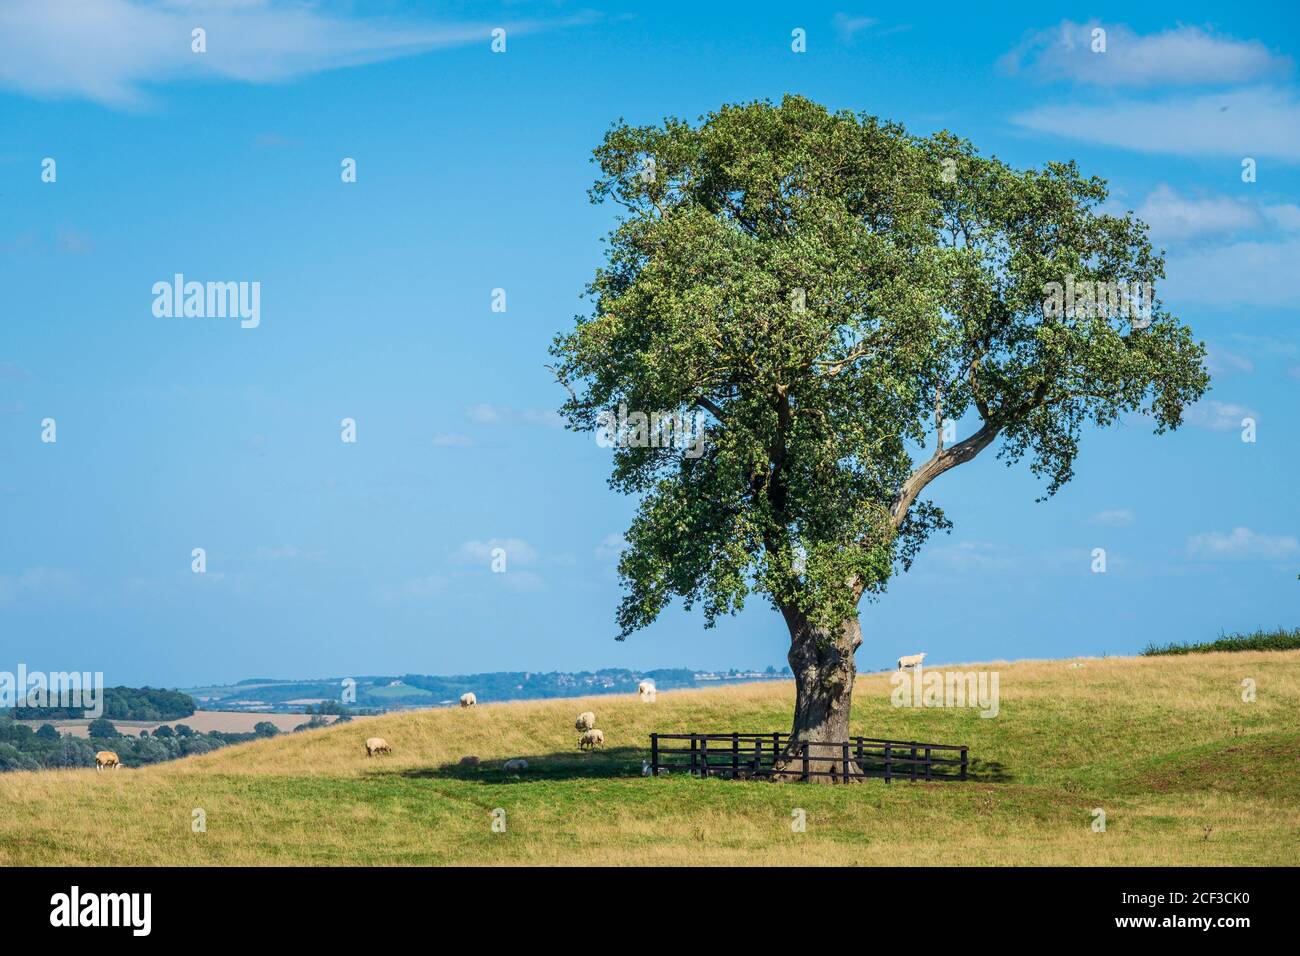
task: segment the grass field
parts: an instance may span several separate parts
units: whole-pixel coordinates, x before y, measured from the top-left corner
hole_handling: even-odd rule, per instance
[[[1300,650],[1153,657],[960,666],[1000,672],[1001,714],[982,720],[974,710],[893,708],[887,674],[860,676],[854,699],[854,734],[970,744],[975,776],[966,783],[821,786],[640,776],[650,732],[787,730],[793,690],[787,682],[660,694],[656,704],[606,697],[410,712],[248,744],[140,770],[23,772],[0,775],[0,865],[89,864],[874,864],[1294,865],[1300,862]],[[585,709],[594,710],[608,742],[604,752],[578,753],[572,720]],[[395,747],[392,757],[365,758],[363,739],[382,734]],[[500,764],[521,755],[532,765],[523,775],[506,776]],[[806,811],[806,832],[791,832],[792,810]],[[1093,832],[1093,810],[1105,810],[1106,832]],[[1244,702],[1241,683],[1253,679],[1258,699]],[[506,832],[491,829],[496,808],[505,810]],[[192,832],[194,809],[205,814],[206,832]],[[456,765],[468,753],[484,761],[476,770]]]

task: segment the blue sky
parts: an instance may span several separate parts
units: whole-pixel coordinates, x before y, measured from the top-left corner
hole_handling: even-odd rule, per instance
[[[571,324],[615,213],[587,203],[591,150],[614,119],[644,123],[791,92],[900,121],[919,134],[947,127],[1018,167],[1070,158],[1112,184],[1112,206],[1142,212],[1170,262],[1161,296],[1209,346],[1214,388],[1178,433],[1157,438],[1142,420],[1086,435],[1073,482],[1044,504],[1033,476],[983,455],[927,489],[956,522],[877,603],[862,605],[864,670],[923,649],[934,662],[1135,652],[1150,641],[1210,638],[1220,631],[1298,623],[1300,342],[1293,282],[1300,265],[1300,101],[1294,4],[1001,4],[996,15],[962,6],[623,4],[311,4],[118,0],[89,5],[17,0],[0,8],[0,273],[7,301],[0,331],[0,668],[103,670],[109,683],[181,685],[256,676],[783,664],[788,638],[779,616],[759,602],[712,630],[676,608],[623,644],[613,641],[618,540],[633,507],[605,487],[610,452],[557,424],[562,392],[543,367],[550,338]],[[154,317],[152,286],[180,272],[192,279],[261,282],[261,321]],[[1108,31],[1104,55],[1087,48],[1094,26]],[[207,53],[191,52],[191,28],[207,30]],[[1107,549],[1107,573],[1091,573],[1091,550]],[[191,573],[194,547],[207,549],[207,574]],[[341,419],[356,419],[357,443],[340,441]],[[496,546],[507,548],[507,573],[489,569]],[[343,158],[356,159],[357,182],[340,182]],[[792,29],[807,31],[807,53],[791,51]],[[1257,420],[1257,441],[1241,441],[1242,418]],[[506,29],[506,52],[490,50],[492,28]],[[491,311],[492,289],[506,289],[507,312]],[[41,441],[44,418],[56,419],[57,442]],[[1256,160],[1256,182],[1241,181],[1244,157]],[[41,181],[44,158],[56,160],[56,182]]]

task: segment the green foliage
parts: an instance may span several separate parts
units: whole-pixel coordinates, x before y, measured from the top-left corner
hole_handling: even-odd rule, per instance
[[[113,720],[137,720],[141,721],[170,720],[191,716],[196,710],[194,699],[187,694],[175,691],[118,686],[103,689],[103,716]],[[27,720],[52,719],[78,719],[86,716],[84,708],[62,707],[27,707],[12,708],[9,712],[13,718]]]
[[[854,615],[860,598],[880,593],[896,570],[906,569],[927,537],[950,522],[918,493],[934,478],[1000,439],[999,455],[1012,464],[1024,457],[1052,495],[1070,478],[1084,427],[1109,425],[1125,412],[1147,413],[1158,432],[1178,426],[1184,409],[1207,388],[1203,348],[1157,298],[1148,321],[1080,314],[1050,315],[1043,302],[1049,281],[1156,283],[1164,266],[1135,217],[1102,214],[1106,185],[1066,162],[1019,172],[946,131],[924,139],[868,115],[832,113],[800,96],[723,108],[693,125],[671,118],[656,126],[614,125],[594,153],[600,172],[590,198],[622,207],[603,265],[588,288],[594,309],[552,345],[557,377],[573,391],[561,411],[574,431],[604,427],[603,413],[622,404],[645,413],[699,410],[707,419],[703,455],[651,441],[616,446],[610,487],[640,499],[619,566],[626,593],[617,615],[621,638],[653,621],[674,596],[703,607],[707,627],[755,592],[828,628]],[[962,442],[926,453],[943,421],[970,415],[979,423]]]
[[[253,732],[259,737],[267,738],[276,736],[280,732],[278,727],[273,723],[269,721],[261,721],[254,725]]]
[[[1258,630],[1248,634],[1221,635],[1217,640],[1197,643],[1172,643],[1164,645],[1149,644],[1142,653],[1146,656],[1175,655],[1224,651],[1270,651],[1300,649],[1300,628],[1289,631],[1283,627],[1272,631]]]
[[[88,733],[90,738],[110,738],[119,736],[117,729],[112,722],[105,718],[100,718],[91,721],[88,727]]]

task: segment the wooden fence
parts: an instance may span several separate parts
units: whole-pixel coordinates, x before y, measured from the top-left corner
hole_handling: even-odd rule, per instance
[[[787,771],[796,773],[804,782],[813,777],[831,777],[848,783],[855,770],[862,776],[883,778],[887,783],[896,779],[919,780],[967,780],[968,771],[968,746],[854,737],[839,743],[799,743]],[[688,773],[702,777],[759,778],[770,776],[776,761],[785,751],[789,733],[734,733],[726,734],[651,734],[650,772],[656,776],[665,773]]]

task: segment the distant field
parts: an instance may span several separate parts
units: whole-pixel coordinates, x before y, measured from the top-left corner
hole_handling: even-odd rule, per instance
[[[984,720],[974,710],[893,708],[887,674],[861,676],[855,692],[853,733],[970,745],[973,776],[967,783],[867,783],[831,787],[640,775],[650,732],[788,730],[792,685],[772,683],[660,693],[657,704],[642,704],[630,695],[401,712],[355,723],[245,744],[138,770],[14,772],[0,776],[0,864],[701,864],[735,866],[778,864],[1295,865],[1300,862],[1300,650],[967,665],[1000,673],[1001,714]],[[608,742],[604,752],[579,753],[572,719],[585,709],[594,710]],[[389,739],[393,756],[367,759],[362,741],[373,734]],[[520,776],[505,775],[501,762],[522,755],[532,766]],[[795,809],[806,811],[807,832],[791,832]],[[1093,832],[1094,809],[1106,812],[1106,832]],[[190,829],[195,809],[205,813],[206,833]],[[492,832],[493,811],[505,813],[506,832]],[[458,760],[472,753],[483,760],[478,768],[461,768]],[[1255,702],[1241,699],[1244,679],[1254,682]]]
[[[216,731],[231,733],[251,733],[258,722],[269,721],[282,731],[287,732],[311,719],[305,714],[252,713],[198,710],[192,716],[172,721],[113,721],[114,726],[123,734],[138,735],[140,730],[147,730],[151,733],[164,724],[174,727],[178,724],[185,724],[195,731],[202,732]],[[87,737],[90,720],[19,721],[36,729],[44,723],[51,723],[63,733],[68,733],[80,737]],[[332,722],[334,717],[324,718]]]

